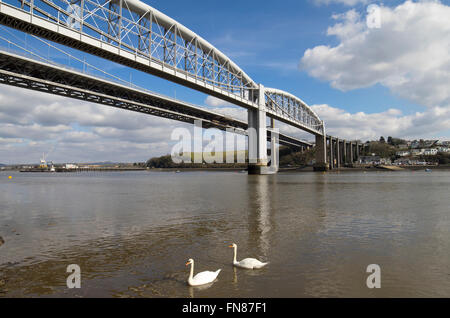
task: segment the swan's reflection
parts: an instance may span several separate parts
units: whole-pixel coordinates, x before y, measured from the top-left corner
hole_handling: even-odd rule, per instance
[[[212,282],[204,285],[198,286],[192,287],[194,286],[189,286],[189,294],[190,298],[195,298],[195,292],[203,291],[208,289],[216,282]]]

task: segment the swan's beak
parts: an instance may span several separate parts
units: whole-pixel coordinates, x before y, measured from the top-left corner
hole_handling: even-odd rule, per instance
[[[190,263],[191,262],[188,262],[184,265],[188,266]]]
[[[229,245],[228,247],[233,248],[234,246],[233,245]]]

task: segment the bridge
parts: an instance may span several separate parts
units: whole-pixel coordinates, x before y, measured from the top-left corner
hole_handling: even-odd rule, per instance
[[[315,135],[316,171],[338,168],[344,164],[350,164],[358,158],[362,145],[326,135],[325,124],[313,110],[299,98],[287,92],[278,89],[268,88],[256,83],[230,59],[211,44],[181,24],[146,4],[136,0],[0,0],[0,24],[160,77],[221,99],[248,110],[248,124],[201,108],[197,106],[141,89],[130,87],[84,74],[67,68],[4,51],[0,52],[0,82],[6,84],[84,100],[190,123],[200,119],[206,128],[211,127],[249,134],[249,173],[256,174],[274,173],[279,169],[275,155],[277,143],[300,147],[312,147],[309,143],[284,135],[278,135],[273,128],[276,120]],[[267,154],[267,140],[271,143],[271,154],[270,166]],[[267,118],[271,119],[271,126],[267,128]]]

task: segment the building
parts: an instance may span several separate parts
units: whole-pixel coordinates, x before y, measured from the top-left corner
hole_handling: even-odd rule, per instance
[[[423,153],[423,155],[428,156],[437,155],[438,151],[436,148],[433,148],[429,149],[425,149]]]
[[[404,157],[409,156],[412,154],[408,151],[400,151],[396,152],[396,155],[400,157]]]
[[[439,141],[440,140],[425,140],[424,143],[424,147],[426,148],[430,148],[436,145]]]
[[[370,156],[361,156],[359,160],[359,163],[364,164],[380,164],[380,156],[372,155]]]
[[[370,155],[372,156],[361,156],[359,160],[360,165],[361,164],[376,165],[389,165],[391,164],[391,160],[388,158],[381,158],[380,156],[374,155]]]
[[[438,153],[448,153],[450,152],[450,148],[446,147],[438,147],[437,149]]]
[[[411,151],[411,155],[416,156],[418,156],[424,154],[424,149],[412,149]]]

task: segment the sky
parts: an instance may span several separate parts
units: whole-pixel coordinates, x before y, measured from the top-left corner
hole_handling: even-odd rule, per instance
[[[178,21],[204,38],[228,56],[257,83],[287,91],[301,98],[325,121],[328,134],[348,139],[373,140],[389,136],[411,139],[450,139],[450,1],[399,1],[341,0],[225,1],[211,0],[181,1],[143,0],[148,4]],[[164,119],[13,87],[0,85],[0,163],[36,163],[45,152],[47,159],[56,162],[142,162],[151,157],[170,153],[175,141],[170,140],[173,130],[182,127],[192,129],[189,125]],[[64,47],[67,52],[109,73],[147,89],[196,104],[246,121],[246,110],[218,99],[150,75]],[[28,47],[45,50],[54,61],[74,67],[76,63],[52,50],[44,49],[42,43],[28,35],[1,26],[0,35]],[[314,140],[313,136],[292,127],[277,123],[281,131],[303,139]],[[375,26],[367,21],[369,6],[376,4],[379,9],[379,24]],[[0,48],[7,44],[0,39]]]

